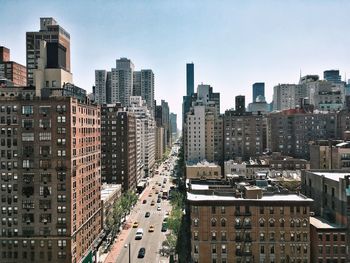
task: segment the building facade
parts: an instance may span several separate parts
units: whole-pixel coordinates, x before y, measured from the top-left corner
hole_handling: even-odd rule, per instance
[[[27,86],[26,67],[20,64],[10,60],[10,51],[7,47],[0,46],[0,78],[4,78],[12,82],[14,86]]]
[[[204,190],[190,190],[187,194],[190,212],[191,224],[191,257],[193,262],[207,263],[218,262],[230,263],[237,262],[310,262],[310,238],[309,211],[312,200],[296,194],[282,194],[262,195],[260,187],[246,186],[241,193],[237,194],[232,191],[209,188]],[[199,189],[205,189],[202,185]],[[197,189],[192,184],[193,189]]]
[[[101,110],[101,127],[102,149],[102,182],[117,184],[121,184],[123,193],[129,190],[136,190],[137,181],[136,164],[137,166],[136,153],[136,118],[134,114],[125,110],[120,104],[108,104],[106,105],[102,105]]]
[[[1,180],[3,190],[1,200],[2,204],[1,249],[2,262],[80,262],[94,251],[93,245],[101,231],[100,182],[100,160],[101,156],[100,141],[100,110],[96,105],[80,101],[72,97],[64,97],[34,98],[35,90],[21,89],[16,90],[1,91],[1,108],[0,113],[1,139]]]
[[[59,25],[54,18],[50,17],[40,18],[40,30],[35,32],[26,32],[26,53],[27,75],[27,85],[35,85],[34,80],[34,71],[38,65],[38,59],[40,56],[40,40],[44,40],[48,43],[51,43],[53,48],[52,51],[52,57],[54,57],[58,60],[60,53],[60,59],[65,63],[61,63],[62,69],[70,73],[70,34]],[[60,49],[54,48],[55,44]]]

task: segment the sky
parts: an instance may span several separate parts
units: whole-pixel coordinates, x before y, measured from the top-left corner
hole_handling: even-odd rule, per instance
[[[169,102],[170,111],[178,114],[178,127],[181,123],[182,97],[186,92],[186,63],[193,62],[195,66],[195,87],[200,83],[212,85],[214,92],[221,92],[221,113],[234,106],[234,97],[238,95],[246,95],[246,103],[252,102],[252,84],[256,82],[265,82],[265,92],[268,103],[272,100],[273,86],[282,83],[297,83],[300,75],[317,74],[322,78],[324,69],[339,69],[343,78],[346,74],[350,79],[350,35],[348,31],[350,23],[350,1],[330,0],[287,0],[283,1],[271,0],[187,0],[124,0],[69,0],[44,1],[38,0],[0,0],[1,11],[0,28],[0,44],[11,49],[11,60],[25,65],[25,31],[39,31],[39,17],[53,17],[71,34],[71,62],[74,84],[91,92],[94,81],[94,70],[99,69],[110,69],[115,66],[115,60],[121,57],[126,57],[132,60],[136,70],[145,69],[153,69],[155,76],[155,97],[159,105],[161,98]]]

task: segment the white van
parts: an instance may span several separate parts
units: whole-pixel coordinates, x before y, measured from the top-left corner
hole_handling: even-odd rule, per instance
[[[144,231],[142,230],[144,229],[140,228],[138,229],[137,229],[135,237],[135,240],[141,240],[143,236]]]

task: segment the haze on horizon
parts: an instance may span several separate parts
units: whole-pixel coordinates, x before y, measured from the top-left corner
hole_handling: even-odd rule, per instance
[[[182,97],[186,90],[186,63],[191,62],[195,63],[195,86],[201,83],[210,84],[216,92],[221,92],[221,112],[234,106],[234,96],[239,95],[246,95],[246,103],[251,102],[252,92],[251,87],[254,82],[265,82],[267,102],[271,102],[273,86],[279,83],[298,83],[299,74],[318,74],[322,79],[324,69],[339,69],[343,78],[349,75],[350,64],[349,59],[350,37],[346,30],[346,25],[350,24],[350,1],[341,0],[335,1],[312,0],[308,1],[276,1],[272,0],[224,1],[205,0],[185,1],[164,1],[159,0],[145,1],[128,0],[118,1],[68,1],[64,0],[51,2],[43,1],[18,1],[2,0],[2,27],[0,27],[0,44],[11,49],[11,59],[25,65],[25,32],[39,30],[39,17],[53,17],[71,34],[71,54],[74,83],[90,92],[94,82],[94,69],[109,69],[115,66],[115,60],[123,56],[132,60],[136,69],[152,69],[155,74],[155,97],[158,103],[163,99],[169,102],[170,110],[178,114],[178,126],[181,126]]]

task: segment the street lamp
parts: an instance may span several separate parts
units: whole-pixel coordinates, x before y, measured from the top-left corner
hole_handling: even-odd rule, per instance
[[[129,243],[129,263],[131,263],[131,243]]]

